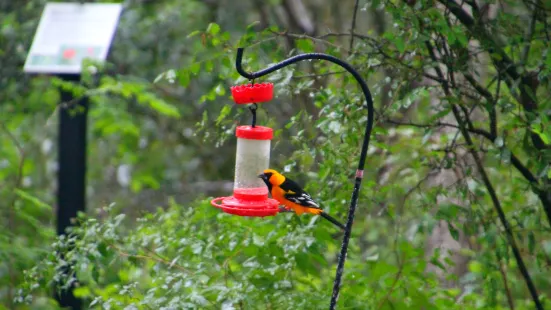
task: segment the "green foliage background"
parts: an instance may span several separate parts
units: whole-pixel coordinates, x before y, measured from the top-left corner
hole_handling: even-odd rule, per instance
[[[328,307],[342,234],[321,218],[288,214],[267,218],[245,218],[227,215],[209,205],[210,198],[231,193],[235,150],[234,127],[251,121],[247,109],[233,105],[228,87],[246,82],[233,68],[237,46],[247,47],[244,60],[247,70],[257,70],[301,52],[325,52],[350,62],[366,78],[375,98],[376,120],[339,301],[339,309],[534,309],[533,304],[490,195],[495,191],[543,304],[549,305],[551,250],[551,137],[549,5],[544,1],[465,1],[460,8],[449,1],[279,1],[127,1],[107,64],[88,63],[81,83],[66,83],[54,77],[24,75],[22,69],[45,0],[1,2],[0,10],[0,309],[58,309],[52,291],[75,284],[60,271],[68,265],[79,280],[75,294],[83,298],[87,309],[323,309]],[[366,118],[363,97],[353,78],[336,66],[321,62],[303,62],[261,79],[275,84],[275,100],[259,105],[259,123],[275,129],[270,165],[300,182],[334,217],[345,219]],[[56,147],[59,88],[90,98],[87,191],[87,212],[74,221],[80,224],[62,239],[55,237]],[[435,247],[431,237],[436,230],[449,240]],[[492,188],[483,180],[486,173]]]

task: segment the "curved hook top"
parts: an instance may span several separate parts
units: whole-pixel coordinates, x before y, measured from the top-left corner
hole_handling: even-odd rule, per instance
[[[342,67],[352,74],[360,86],[363,92],[367,103],[368,115],[366,134],[364,138],[364,146],[362,149],[358,170],[363,170],[365,163],[370,136],[373,125],[374,109],[372,95],[366,83],[359,73],[348,63],[340,59],[330,55],[321,53],[308,53],[296,55],[273,65],[265,69],[249,73],[243,69],[242,62],[244,51],[244,47],[240,47],[237,49],[236,62],[236,69],[240,75],[250,80],[258,78],[271,73],[289,65],[304,60],[326,60],[336,64]]]
[[[241,47],[237,49],[236,61],[235,66],[236,64],[236,69],[240,75],[250,80],[252,80],[255,78],[254,75],[250,74],[245,71],[244,70],[242,66],[242,61],[244,50],[244,48],[241,48]]]

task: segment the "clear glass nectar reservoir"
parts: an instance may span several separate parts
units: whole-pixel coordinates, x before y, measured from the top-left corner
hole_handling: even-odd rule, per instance
[[[269,167],[271,140],[273,136],[273,130],[267,127],[257,126],[253,127],[249,126],[239,126],[236,131],[237,141],[236,160],[234,186],[234,194],[265,195],[269,193],[267,187],[258,176]]]

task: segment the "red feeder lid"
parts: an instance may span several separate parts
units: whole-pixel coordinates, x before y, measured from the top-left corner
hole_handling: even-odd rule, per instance
[[[238,126],[236,130],[236,136],[239,138],[249,139],[256,140],[271,140],[273,137],[273,129],[268,127],[260,126],[256,126],[254,127],[247,125],[243,126]]]
[[[273,83],[260,83],[255,85],[250,84],[234,86],[231,87],[232,96],[235,103],[240,104],[257,103],[269,101],[273,98]]]

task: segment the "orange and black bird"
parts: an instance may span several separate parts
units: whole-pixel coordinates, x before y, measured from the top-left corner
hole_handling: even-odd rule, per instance
[[[328,220],[337,226],[344,230],[345,226],[334,218],[325,213],[316,202],[312,199],[310,195],[306,192],[296,183],[273,169],[267,169],[258,177],[262,179],[267,186],[272,197],[288,209],[292,209],[298,215],[305,213],[319,215]]]

